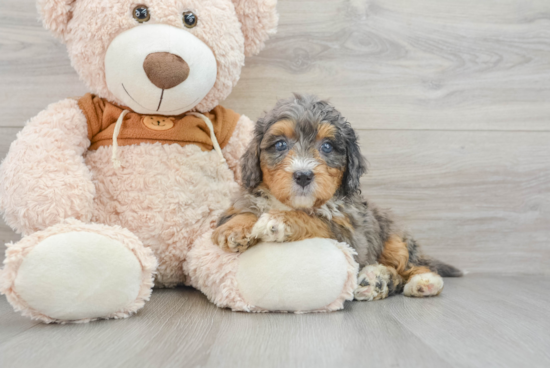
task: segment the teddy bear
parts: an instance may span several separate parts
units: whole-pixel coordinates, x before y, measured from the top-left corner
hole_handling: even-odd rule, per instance
[[[12,144],[0,168],[0,205],[6,223],[23,237],[20,241],[7,245],[4,267],[0,272],[0,290],[16,310],[29,317],[48,323],[85,322],[100,319],[129,317],[143,307],[155,288],[190,285],[199,289],[216,305],[240,311],[264,312],[269,311],[309,312],[338,310],[353,296],[357,271],[351,247],[331,240],[310,240],[285,244],[263,243],[243,254],[227,253],[211,243],[210,236],[218,216],[228,207],[241,179],[239,160],[251,138],[254,124],[249,118],[220,105],[238,81],[246,56],[257,54],[277,26],[276,0],[38,0],[38,7],[44,26],[65,44],[73,66],[91,93],[77,98],[69,98],[52,104],[29,120]]]

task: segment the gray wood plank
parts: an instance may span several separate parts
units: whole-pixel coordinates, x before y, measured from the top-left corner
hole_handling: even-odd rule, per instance
[[[0,296],[0,345],[23,332],[28,330],[37,325],[39,323],[26,318],[21,316],[13,311],[13,308],[9,304],[4,296]],[[1,357],[0,362],[1,364]]]
[[[391,208],[404,225],[421,243],[429,254],[472,272],[525,273],[549,273],[550,249],[548,245],[550,216],[550,135],[546,133],[508,132],[440,132],[414,131],[360,131],[361,146],[370,163],[370,171],[363,181],[363,194],[381,206]]]
[[[416,299],[397,296],[381,301],[367,303],[355,302],[346,304],[345,310],[327,314],[256,314],[236,313],[216,308],[198,292],[191,289],[155,290],[152,299],[140,313],[127,320],[103,321],[82,325],[37,325],[3,341],[0,345],[0,365],[8,367],[147,367],[152,366],[175,367],[312,367],[353,367],[364,365],[371,367],[515,367],[519,366],[542,367],[550,365],[550,357],[547,347],[550,342],[547,315],[549,310],[545,294],[515,286],[530,285],[533,289],[544,290],[550,286],[550,278],[534,276],[500,276],[474,275],[459,279],[446,279],[445,291],[437,298]],[[0,320],[0,339],[5,333],[5,320]],[[501,292],[514,285],[514,296]],[[521,305],[521,300],[531,300],[534,304]],[[0,306],[7,303],[2,296]],[[22,318],[12,313],[14,319]]]
[[[252,318],[245,314],[233,314],[224,319],[206,367],[221,367],[226,362],[233,362],[229,366],[237,367],[250,365],[260,367],[347,367],[356,366],[368,359],[369,366],[380,367],[450,367],[427,345],[417,339],[390,315],[383,304],[361,305],[348,304],[348,309],[342,313],[328,314],[290,316],[282,314],[260,315]],[[242,347],[253,347],[243,352]]]
[[[23,126],[26,121],[43,109],[49,104],[68,97],[80,95],[87,91],[72,68],[64,45],[55,39],[44,29],[38,20],[35,0],[9,0],[0,2],[0,74],[2,81],[0,85],[0,109],[4,118],[0,126]]]
[[[413,299],[406,308],[393,304],[389,306],[392,315],[420,339],[437,352],[439,356],[455,366],[472,367],[546,367],[550,365],[550,352],[547,348],[550,344],[550,320],[546,317],[550,311],[548,303],[537,303],[541,308],[521,304],[524,300],[542,302],[541,298],[545,298],[544,292],[533,293],[523,288],[525,284],[535,284],[540,291],[550,287],[550,280],[546,278],[531,279],[514,276],[488,278],[478,276],[469,278],[466,282],[448,282],[451,287],[447,287],[441,300],[432,299],[428,300]],[[509,292],[502,293],[503,289]]]
[[[291,91],[316,93],[330,99],[361,127],[374,129],[549,130],[550,103],[550,50],[548,25],[550,3],[544,0],[483,1],[465,0],[456,4],[450,1],[426,0],[419,2],[380,0],[346,0],[300,1],[280,0],[278,6],[281,16],[279,31],[259,56],[248,59],[239,84],[224,104],[255,119],[262,111],[271,107],[278,98],[289,96]],[[36,20],[35,0],[5,0],[0,5],[0,79],[0,106],[3,116],[0,126],[20,126],[50,103],[66,97],[84,94],[86,90],[71,67],[64,46],[50,36]]]
[[[481,1],[469,0],[457,2],[432,0],[410,2],[405,0],[343,1],[317,1],[280,2],[281,21],[278,33],[259,56],[250,60],[239,85],[229,100],[234,107],[253,116],[266,107],[265,101],[287,96],[289,91],[312,92],[331,99],[333,103],[364,128],[381,129],[428,129],[511,130],[526,129],[549,130],[549,123],[550,65],[547,23],[550,5],[547,1]]]

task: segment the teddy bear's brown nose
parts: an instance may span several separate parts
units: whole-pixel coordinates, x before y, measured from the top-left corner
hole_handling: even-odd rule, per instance
[[[143,66],[145,72],[149,80],[157,87],[163,89],[170,89],[182,83],[188,78],[190,70],[189,66],[186,61],[179,56],[166,52],[156,52],[148,55],[145,59]]]

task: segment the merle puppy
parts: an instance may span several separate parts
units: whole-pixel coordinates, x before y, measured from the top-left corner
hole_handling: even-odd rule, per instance
[[[257,122],[253,139],[241,161],[243,189],[230,208],[222,215],[212,236],[213,242],[228,251],[241,252],[261,241],[278,242],[296,241],[308,238],[330,238],[347,243],[357,251],[356,259],[361,266],[355,298],[359,300],[377,300],[402,291],[407,296],[421,297],[438,295],[444,286],[441,276],[462,276],[461,271],[422,254],[416,242],[397,227],[388,212],[378,209],[360,195],[360,178],[366,171],[366,162],[360,151],[356,134],[349,123],[332,105],[313,96],[296,95],[291,98],[279,101],[273,109]]]

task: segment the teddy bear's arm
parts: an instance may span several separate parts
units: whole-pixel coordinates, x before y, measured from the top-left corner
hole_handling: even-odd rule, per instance
[[[26,235],[57,223],[66,218],[73,217],[86,222],[91,219],[95,188],[92,182],[92,175],[85,163],[83,156],[90,144],[88,137],[87,122],[75,100],[67,99],[51,105],[29,121],[11,145],[8,153],[0,168],[0,208],[4,214],[5,222],[18,232]]]
[[[225,158],[230,169],[234,172],[236,181],[241,185],[241,174],[240,159],[246,150],[250,141],[252,138],[254,126],[254,122],[245,115],[241,115],[233,134],[228,143],[222,151]]]

